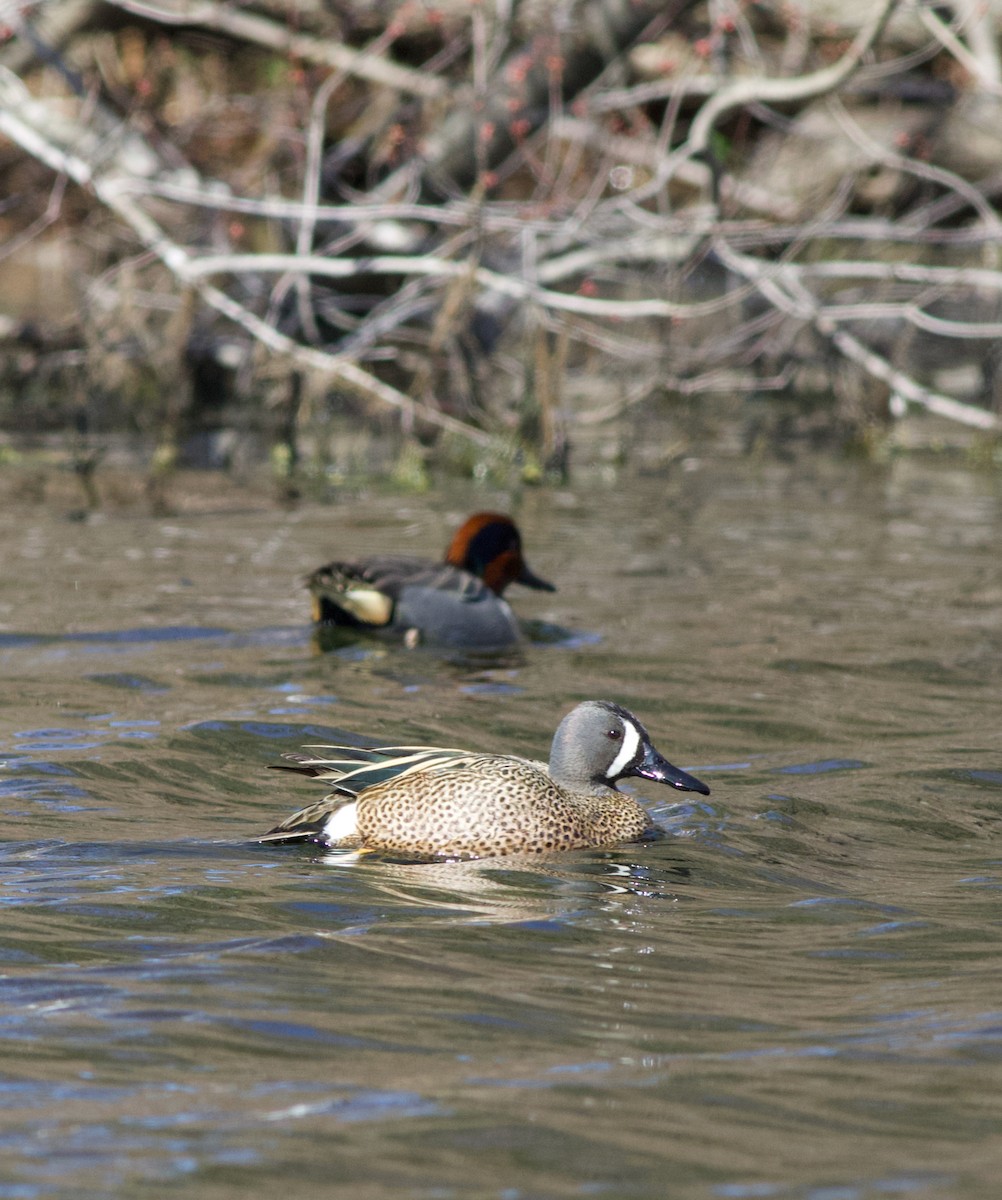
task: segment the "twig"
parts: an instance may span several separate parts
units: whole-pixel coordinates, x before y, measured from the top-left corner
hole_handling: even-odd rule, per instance
[[[754,280],[764,297],[791,316],[810,323],[847,358],[863,368],[868,374],[886,383],[900,396],[925,408],[929,411],[968,426],[985,430],[997,430],[1001,424],[995,414],[924,388],[907,374],[895,368],[883,357],[865,345],[854,335],[840,328],[789,272],[788,263],[772,269],[736,252],[721,241],[714,244],[717,252],[729,267],[746,278]],[[780,278],[791,287],[789,291],[780,285]]]
[[[53,184],[45,210],[28,226],[13,237],[9,237],[0,248],[0,261],[15,254],[24,246],[57,221],[61,212],[66,186],[66,178],[58,175]]]
[[[301,202],[273,196],[255,199],[233,195],[224,185],[123,176],[117,186],[124,195],[147,195],[189,205],[261,217],[298,221],[309,215],[318,224],[375,225],[384,220],[415,221],[431,227],[446,226],[467,229],[475,217],[473,204],[458,200],[440,206],[414,203],[389,203],[318,205],[310,214]],[[715,227],[734,245],[782,244],[802,233],[801,225],[767,223],[759,219],[719,220],[713,205],[687,207],[685,217],[663,216],[633,203],[633,197],[626,195],[605,201],[601,216],[619,219],[635,233],[637,227],[678,234]],[[900,221],[870,217],[843,218],[825,228],[825,238],[856,240],[966,246],[993,242],[997,235],[981,226],[950,228],[903,227]],[[480,225],[485,233],[516,232],[525,228],[527,221],[534,221],[541,228],[564,228],[560,210],[551,218],[527,216],[525,204],[494,201],[481,207]],[[788,220],[793,213],[774,203],[769,210],[765,189],[733,192],[743,205]],[[983,194],[1002,190],[1002,173],[978,184]],[[563,133],[572,127],[562,117],[558,125]],[[698,179],[705,181],[709,174],[701,167]],[[969,201],[957,199],[958,205],[969,207]],[[755,193],[762,197],[761,207]]]
[[[953,172],[890,151],[865,133],[837,97],[831,97],[827,103],[832,114],[848,137],[874,161],[883,163],[950,190],[964,198],[980,217],[985,226],[994,232],[997,238],[1002,232],[1002,222],[978,189]],[[905,218],[902,223],[911,227],[912,223]]]
[[[819,313],[834,323],[851,321],[866,322],[885,320],[904,321],[924,331],[948,338],[995,339],[1002,338],[1002,322],[964,322],[933,316],[915,304],[895,302],[889,303],[870,302],[866,303],[839,305],[827,305],[820,308]]]
[[[972,75],[977,79],[981,89],[997,96],[1002,95],[1002,72],[994,36],[995,16],[982,5],[967,0],[968,15],[971,27],[970,40],[977,53],[966,47],[954,31],[936,13],[922,5],[916,5],[916,15],[933,37]],[[963,8],[964,4],[962,0],[954,7]]]
[[[694,378],[684,378],[674,375],[660,376],[655,385],[645,381],[635,386],[621,401],[577,414],[576,419],[582,425],[600,424],[619,418],[629,409],[644,401],[650,394],[653,386],[661,390],[688,396],[717,392],[723,393],[781,391],[788,387],[795,372],[791,364],[775,375],[767,377],[744,372],[722,369],[708,371]]]
[[[187,278],[192,279],[221,274],[270,274],[294,270],[329,278],[350,278],[365,274],[434,276],[444,279],[471,278],[484,288],[518,300],[528,300],[556,310],[587,315],[632,319],[659,317],[679,320],[708,315],[719,310],[720,300],[687,303],[651,298],[632,300],[614,300],[552,291],[522,279],[500,274],[484,267],[470,268],[469,263],[446,260],[433,255],[415,256],[380,256],[352,259],[330,259],[318,256],[301,257],[290,254],[227,254],[188,258],[184,269]]]
[[[727,77],[708,74],[688,75],[678,79],[656,80],[627,87],[606,90],[588,100],[587,111],[591,114],[599,114],[607,112],[619,113],[634,106],[661,100],[712,96],[727,84]]]
[[[858,68],[864,56],[875,44],[900,0],[883,0],[868,23],[861,29],[844,55],[836,63],[803,76],[791,79],[750,78],[736,80],[714,94],[694,118],[685,146],[688,156],[701,154],[707,149],[712,131],[718,120],[729,111],[753,103],[789,103],[813,98],[832,92]]]
[[[120,124],[100,131],[84,117],[59,129],[53,112],[0,72],[0,129],[58,174],[90,189],[183,284],[267,348],[360,393],[483,445],[490,435],[384,384],[358,363],[393,354],[420,380],[412,360],[459,343],[454,331],[471,308],[484,298],[506,313],[532,304],[539,328],[628,361],[669,382],[679,393],[766,386],[745,368],[807,323],[845,356],[916,403],[977,428],[998,429],[998,416],[923,388],[844,327],[846,322],[902,322],[939,336],[988,339],[1002,337],[995,301],[1002,293],[1002,270],[889,263],[793,261],[826,254],[837,239],[853,259],[877,242],[914,247],[997,247],[1002,231],[992,189],[1002,188],[1002,176],[975,184],[913,156],[873,147],[845,113],[849,134],[876,160],[935,184],[935,201],[892,218],[846,218],[838,205],[855,181],[847,170],[832,209],[804,222],[771,191],[729,175],[720,180],[719,195],[769,219],[721,220],[717,205],[688,199],[706,195],[711,169],[693,157],[707,150],[720,119],[742,106],[760,117],[766,104],[799,103],[888,69],[863,65],[898,1],[884,0],[844,55],[830,67],[792,78],[676,78],[660,90],[670,101],[660,129],[638,112],[631,137],[612,136],[603,121],[571,118],[557,111],[559,72],[554,64],[538,97],[552,106],[542,132],[518,144],[506,163],[528,165],[538,186],[521,202],[496,202],[471,186],[444,205],[379,202],[404,180],[417,188],[451,115],[439,113],[433,126],[412,125],[426,140],[388,179],[350,204],[320,204],[320,171],[326,103],[344,73],[419,98],[448,97],[444,77],[398,67],[385,59],[390,30],[362,53],[296,34],[282,24],[217,0],[113,0],[119,8],[167,24],[201,26],[336,69],[314,98],[298,202],[274,196],[254,200],[179,172],[171,178],[149,144]],[[292,254],[208,254],[154,219],[146,197],[293,222],[298,234]],[[461,92],[487,103],[513,56],[505,53],[508,8],[476,7],[469,20],[473,88]],[[393,278],[392,295],[372,286],[365,315],[340,310],[315,279],[352,279]],[[383,247],[375,235],[382,221],[418,222],[421,253],[359,252],[360,245]],[[957,298],[958,289],[981,289],[993,305],[970,322],[933,315],[940,300]],[[300,290],[299,338],[315,343],[307,347],[278,329],[278,297],[293,284]],[[667,154],[683,97],[706,96],[680,148]],[[748,62],[762,61],[741,9],[727,2],[720,12],[734,20]],[[663,323],[651,330],[637,321],[677,322],[715,317],[692,338],[669,340]],[[511,125],[515,106],[500,104],[489,121],[479,109],[472,120],[485,138],[487,127]],[[318,348],[324,302],[331,327],[344,333],[337,355]],[[147,165],[133,169],[116,150],[124,133],[147,154]],[[603,288],[630,279],[624,298],[574,291],[589,275]],[[854,292],[847,304],[828,280],[887,284]],[[928,224],[962,208],[967,225],[931,229]],[[634,105],[653,94],[650,88],[621,91],[618,101]],[[594,419],[609,419],[641,397],[641,388]],[[313,249],[332,221],[342,225],[335,244]],[[790,71],[805,45],[791,39],[784,69]],[[648,269],[649,289],[636,294],[637,265]],[[236,299],[245,289],[261,298],[257,312]],[[609,92],[589,102],[591,114],[609,109]],[[268,310],[261,279],[278,278]],[[964,51],[948,28],[950,52]],[[793,367],[766,382],[779,387]],[[666,211],[672,204],[686,204],[677,218]],[[956,0],[970,16],[975,0]],[[479,169],[490,162],[483,141]],[[716,247],[720,263],[704,260]]]
[[[815,262],[798,264],[796,268],[801,277],[860,279],[933,285],[951,288],[983,289],[1002,292],[1002,272],[985,268],[966,267],[944,267],[907,263],[840,260],[831,262]]]
[[[665,155],[653,140],[614,135],[594,123],[578,118],[559,116],[551,124],[551,135],[570,141],[598,148],[620,162],[648,169],[659,179],[667,178],[669,172],[677,180],[695,189],[706,190],[711,180],[710,168],[705,164],[677,158],[678,152]],[[768,189],[743,180],[729,178],[725,183],[725,196],[749,211],[762,213],[780,220],[796,219],[798,211],[796,206]],[[650,188],[645,187],[638,195],[643,196]]]
[[[815,320],[817,330],[829,338],[833,345],[848,359],[855,362],[869,374],[887,384],[901,397],[922,407],[935,414],[967,426],[988,431],[997,431],[1000,427],[1000,420],[995,414],[922,387],[907,374],[893,367],[887,360],[865,345],[851,333],[838,327],[822,315]]]
[[[482,445],[490,444],[490,436],[470,425],[417,402],[362,370],[355,363],[296,343],[204,279],[188,251],[170,239],[163,229],[129,198],[127,191],[118,186],[122,170],[113,165],[98,170],[78,155],[50,140],[39,126],[45,124],[46,108],[33,99],[17,78],[5,70],[0,70],[0,131],[59,174],[65,174],[82,187],[92,189],[97,198],[129,226],[137,237],[178,279],[193,286],[206,303],[236,323],[270,349],[337,381],[343,386]]]
[[[328,66],[374,83],[428,99],[438,98],[446,92],[446,84],[441,78],[403,67],[352,49],[332,40],[293,33],[266,18],[207,0],[189,0],[173,10],[139,0],[109,0],[112,4],[126,11],[162,24],[194,26],[215,30],[305,61]]]
[[[344,80],[344,72],[338,71],[327,78],[319,88],[312,101],[307,140],[307,151],[303,184],[303,202],[304,214],[296,234],[296,253],[306,255],[311,250],[316,228],[316,214],[321,192],[321,172],[323,157],[323,142],[327,106],[331,96]],[[308,275],[296,272],[294,279],[300,323],[313,342],[319,341],[314,312],[310,302],[310,289]]]
[[[993,246],[998,242],[998,233],[984,225],[943,229],[919,228],[891,219],[853,217],[840,219],[825,229],[825,238],[831,240],[847,240],[867,243],[884,242],[893,244],[966,247]],[[748,247],[768,245],[781,245],[799,236],[802,226],[770,226],[760,222],[720,222],[719,229],[731,245]]]

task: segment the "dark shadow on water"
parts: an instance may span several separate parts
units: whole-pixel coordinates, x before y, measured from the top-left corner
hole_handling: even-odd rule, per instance
[[[335,656],[348,661],[356,661],[396,652],[410,656],[424,656],[433,661],[445,661],[463,666],[492,665],[520,665],[524,663],[526,646],[574,649],[600,644],[602,640],[600,634],[573,630],[546,621],[522,621],[521,626],[525,640],[523,644],[492,649],[472,649],[426,643],[413,647],[406,645],[397,631],[360,630],[332,624],[314,625],[310,632],[311,643],[316,653]]]
[[[278,626],[238,632],[221,627],[209,627],[173,625],[59,634],[39,634],[24,632],[0,632],[0,649],[63,644],[106,644],[121,645],[202,641],[216,639],[228,646],[301,644],[307,642],[308,630],[299,626]]]

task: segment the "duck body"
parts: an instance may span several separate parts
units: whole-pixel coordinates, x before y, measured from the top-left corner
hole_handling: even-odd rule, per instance
[[[709,794],[709,787],[666,761],[654,747],[640,722],[627,710],[608,701],[586,701],[566,716],[556,732],[548,764],[517,756],[424,747],[314,747],[309,749],[334,752],[334,757],[294,754],[289,769],[335,783],[332,794],[300,811],[259,839],[265,842],[313,842],[327,847],[371,849],[423,858],[471,858],[520,853],[538,853],[612,845],[651,836],[657,831],[646,809],[636,799],[617,790],[616,781],[630,775],[665,783],[678,789]]]
[[[512,645],[521,637],[517,619],[509,604],[468,571],[447,564],[402,556],[376,556],[355,561],[330,563],[310,576],[314,620],[323,625],[334,625],[402,636],[411,642],[423,641],[445,646],[494,648]]]
[[[555,587],[532,573],[523,559],[520,533],[511,518],[501,513],[475,513],[457,531],[442,562],[406,556],[378,556],[346,561],[334,561],[314,571],[306,580],[312,596],[313,620],[322,625],[335,625],[401,635],[411,644],[424,641],[451,647],[502,648],[516,642],[521,637],[517,619],[502,594],[513,581],[538,590],[553,591]]]

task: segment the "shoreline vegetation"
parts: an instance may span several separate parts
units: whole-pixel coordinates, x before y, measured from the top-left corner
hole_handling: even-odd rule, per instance
[[[24,480],[62,469],[75,477],[87,510],[101,507],[124,446],[142,466],[146,502],[163,508],[178,470],[265,465],[286,502],[315,491],[359,441],[357,461],[403,489],[421,490],[437,469],[537,483],[567,478],[576,446],[629,437],[619,431],[643,420],[671,462],[677,430],[730,419],[744,449],[805,443],[877,456],[915,443],[903,431],[919,413],[938,431],[918,442],[959,444],[979,466],[1002,463],[1002,76],[999,9],[965,2],[930,10],[901,2],[713,4],[633,0],[414,3],[190,0],[12,5],[0,59],[0,466]]]

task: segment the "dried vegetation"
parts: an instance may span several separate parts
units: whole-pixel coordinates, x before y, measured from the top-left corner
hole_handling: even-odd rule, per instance
[[[77,430],[91,448],[113,430],[155,447],[151,480],[181,458],[223,464],[265,448],[293,483],[335,460],[330,429],[401,429],[413,464],[435,446],[474,469],[516,459],[528,471],[562,470],[575,429],[614,420],[655,396],[772,398],[788,428],[863,443],[914,405],[995,438],[1000,422],[1002,95],[997,6],[959,0],[934,9],[893,0],[863,3],[610,0],[387,2],[376,0],[181,0],[35,3],[7,0],[0,66],[0,422],[9,430]]]

